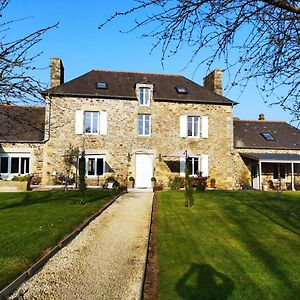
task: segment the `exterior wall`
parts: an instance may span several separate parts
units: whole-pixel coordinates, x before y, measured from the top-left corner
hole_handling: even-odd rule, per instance
[[[39,177],[42,177],[43,161],[43,152],[44,144],[42,143],[1,143],[0,152],[1,153],[5,152],[22,153],[27,152],[25,153],[30,153],[30,166],[29,171]]]
[[[150,153],[154,155],[154,175],[159,183],[167,184],[170,176],[179,175],[175,172],[171,172],[168,161],[173,160],[164,156],[179,150],[184,150],[188,149],[198,154],[209,154],[209,176],[216,179],[216,185],[220,188],[232,188],[233,184],[232,113],[232,106],[205,104],[154,102],[152,98],[150,107],[140,106],[137,100],[123,100],[67,97],[53,97],[50,99],[46,99],[48,103],[47,116],[51,102],[51,119],[49,140],[45,145],[43,175],[43,183],[50,183],[52,172],[64,172],[63,155],[69,144],[85,149],[86,154],[105,154],[107,163],[117,179],[125,184],[129,176],[135,177],[135,153]],[[108,135],[90,135],[86,134],[80,135],[75,135],[75,110],[96,111],[106,111],[108,120]],[[209,132],[207,139],[195,138],[179,138],[179,123],[180,115],[203,115],[208,116]],[[138,113],[151,114],[151,136],[137,136],[137,123]],[[93,184],[103,181],[105,177],[101,176]],[[107,172],[106,176],[111,175]]]
[[[245,177],[250,181],[251,177],[251,166],[257,165],[257,162],[249,159],[243,159],[239,153],[264,153],[287,154],[300,154],[300,150],[272,149],[257,149],[245,148],[241,149],[235,148],[234,162],[235,184],[236,188],[238,188]],[[263,166],[263,185],[267,181],[273,179],[273,176],[267,172],[267,168]],[[287,172],[288,170],[288,175],[285,182],[291,182],[290,168],[288,167]],[[300,184],[300,174],[296,174],[296,183]]]

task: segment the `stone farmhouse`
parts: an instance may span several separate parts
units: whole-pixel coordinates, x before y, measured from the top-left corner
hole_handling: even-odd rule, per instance
[[[203,87],[196,83],[180,75],[153,74],[145,73],[93,70],[68,82],[64,82],[64,68],[61,60],[54,57],[51,61],[51,76],[50,89],[44,92],[46,107],[18,107],[6,105],[1,107],[0,142],[0,177],[9,179],[13,175],[33,173],[38,174],[43,184],[52,184],[55,175],[65,171],[63,157],[70,144],[85,152],[87,184],[92,185],[101,185],[107,177],[113,176],[121,183],[125,185],[129,177],[133,177],[137,188],[151,188],[151,178],[155,177],[159,185],[167,186],[170,177],[184,176],[185,155],[189,157],[191,173],[195,175],[200,170],[204,176],[215,179],[218,188],[236,189],[243,185],[242,179],[248,178],[250,184],[255,188],[263,188],[266,180],[271,181],[280,179],[280,183],[286,182],[285,188],[295,188],[300,180],[300,131],[284,122],[269,122],[262,120],[256,122],[233,120],[232,111],[236,103],[222,95],[222,71],[217,69],[205,77]],[[270,134],[275,139],[271,142],[263,134]]]

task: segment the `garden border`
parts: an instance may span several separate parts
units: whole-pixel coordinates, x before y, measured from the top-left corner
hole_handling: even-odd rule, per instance
[[[67,245],[86,227],[97,217],[116,201],[120,196],[127,192],[123,190],[118,194],[109,202],[105,205],[98,211],[91,216],[80,225],[67,236],[57,243],[57,245],[53,248],[50,251],[31,266],[17,278],[3,289],[0,292],[0,300],[4,300],[14,292],[23,283],[29,279],[41,269],[47,262],[51,258],[58,252]]]
[[[146,279],[146,275],[148,263],[149,254],[150,248],[149,250],[150,244],[150,240],[151,236],[153,219],[154,205],[155,197],[157,197],[157,193],[156,191],[153,195],[152,201],[151,212],[150,222],[148,230],[148,235],[146,257],[145,257],[143,274],[142,279],[142,283],[141,283],[139,300],[142,300],[144,297],[144,288]]]

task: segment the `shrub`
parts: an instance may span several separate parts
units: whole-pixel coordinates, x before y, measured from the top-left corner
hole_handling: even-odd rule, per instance
[[[29,177],[27,176],[14,176],[12,180],[13,181],[17,181],[24,182],[29,180]]]
[[[108,186],[108,182],[112,182],[113,183],[113,187],[116,188],[118,188],[120,185],[120,183],[116,180],[114,176],[110,176],[106,179],[105,186],[106,187]]]
[[[198,191],[205,191],[205,190],[207,186],[207,177],[202,176],[202,172],[199,172],[195,178],[194,179],[193,185],[196,189]]]
[[[169,178],[169,182],[168,185],[172,190],[176,190],[182,188],[184,188],[185,184],[185,182],[184,178],[179,176],[175,176],[174,178]]]

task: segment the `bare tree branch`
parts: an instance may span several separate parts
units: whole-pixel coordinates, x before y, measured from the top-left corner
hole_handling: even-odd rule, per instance
[[[234,74],[232,85],[246,86],[250,79],[263,79],[256,82],[264,82],[258,86],[259,90],[270,103],[280,105],[283,109],[288,110],[294,115],[296,120],[300,120],[300,63],[300,10],[300,1],[268,0],[263,1],[241,0],[174,0],[170,1],[164,0],[135,0],[136,5],[125,11],[117,12],[100,25],[99,29],[116,19],[120,17],[129,17],[134,18],[134,23],[127,32],[143,29],[142,37],[154,39],[154,49],[161,46],[162,56],[162,61],[178,53],[183,46],[188,46],[192,51],[190,62],[197,61],[198,68],[205,66],[210,69],[215,61],[225,61],[225,68]]]
[[[42,54],[41,52],[36,54],[31,54],[31,50],[41,41],[45,33],[51,29],[57,27],[59,23],[39,29],[25,36],[15,40],[9,40],[9,34],[11,30],[10,26],[14,25],[17,20],[4,21],[0,25],[0,104],[23,105],[33,105],[43,103],[43,98],[40,93],[45,87],[40,81],[32,77],[32,71],[36,69],[34,62],[36,58]],[[3,19],[5,9],[11,0],[0,0],[0,15]]]

